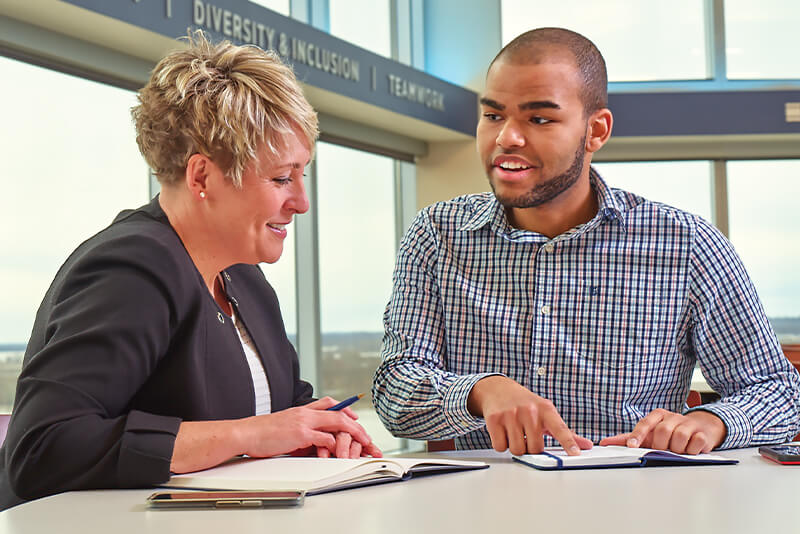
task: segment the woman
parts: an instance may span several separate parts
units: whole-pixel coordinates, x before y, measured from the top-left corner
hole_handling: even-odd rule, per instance
[[[209,44],[199,31],[185,50],[170,54],[156,66],[133,111],[140,150],[162,185],[161,194],[140,209],[122,212],[110,226],[82,244],[59,270],[38,311],[18,383],[13,416],[0,461],[0,507],[5,508],[26,500],[66,490],[150,486],[166,481],[171,474],[209,468],[241,453],[261,458],[285,453],[345,456],[381,455],[351,411],[327,411],[334,399],[312,400],[312,386],[299,379],[297,356],[286,336],[275,294],[255,264],[279,260],[292,217],[309,209],[302,177],[318,133],[316,117],[292,73],[274,54],[252,47]]]

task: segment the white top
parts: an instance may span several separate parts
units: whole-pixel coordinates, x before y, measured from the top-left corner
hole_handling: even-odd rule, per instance
[[[262,415],[271,413],[271,401],[269,384],[261,361],[253,341],[244,325],[238,320],[234,311],[232,318],[251,372],[255,395],[255,415]]]

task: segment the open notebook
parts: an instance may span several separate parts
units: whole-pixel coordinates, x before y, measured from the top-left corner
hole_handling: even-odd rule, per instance
[[[266,490],[295,489],[304,490],[310,495],[350,488],[408,479],[414,476],[487,468],[488,464],[482,462],[429,458],[369,458],[353,459],[294,457],[280,457],[264,459],[237,458],[217,467],[188,474],[175,475],[163,486],[190,489],[225,490]]]
[[[709,454],[685,455],[665,451],[641,448],[630,448],[622,446],[596,446],[589,450],[581,451],[580,456],[570,456],[560,447],[548,448],[541,454],[529,454],[512,457],[515,461],[542,470],[585,469],[619,467],[650,467],[696,465],[737,464],[737,460]]]

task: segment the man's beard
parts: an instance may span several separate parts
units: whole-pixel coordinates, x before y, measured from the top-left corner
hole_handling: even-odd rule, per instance
[[[547,180],[542,183],[534,184],[530,190],[515,197],[506,196],[498,194],[491,178],[490,184],[495,195],[500,204],[507,208],[530,208],[539,206],[551,201],[575,184],[582,173],[584,163],[586,135],[579,142],[573,162],[570,167],[564,172]]]

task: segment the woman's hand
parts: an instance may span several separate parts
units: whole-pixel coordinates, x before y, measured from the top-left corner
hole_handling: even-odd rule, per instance
[[[170,470],[175,473],[183,473],[213,467],[234,456],[244,454],[254,457],[269,457],[314,448],[317,452],[325,448],[332,455],[351,458],[353,453],[381,456],[380,452],[364,429],[355,421],[356,415],[348,409],[337,411],[329,411],[324,409],[335,404],[333,399],[325,398],[302,407],[295,407],[269,414],[236,420],[192,422],[181,422],[175,442]]]
[[[315,455],[322,458],[334,457],[343,458],[358,458],[363,456],[382,457],[382,453],[378,447],[373,444],[365,446],[360,442],[356,440],[349,434],[345,432],[340,432],[335,435],[336,445],[334,449],[322,448],[317,447],[301,451],[295,451],[293,454],[301,456]],[[338,403],[338,401],[330,397],[325,397],[304,406],[317,409],[326,410],[330,407]],[[354,420],[358,420],[358,415],[348,407],[340,411],[350,417]]]
[[[338,404],[338,401],[331,397],[327,396],[304,405],[304,407],[312,408],[320,410],[327,410],[329,408]],[[347,407],[339,411],[345,414],[353,420],[358,420],[358,415],[349,407]]]

